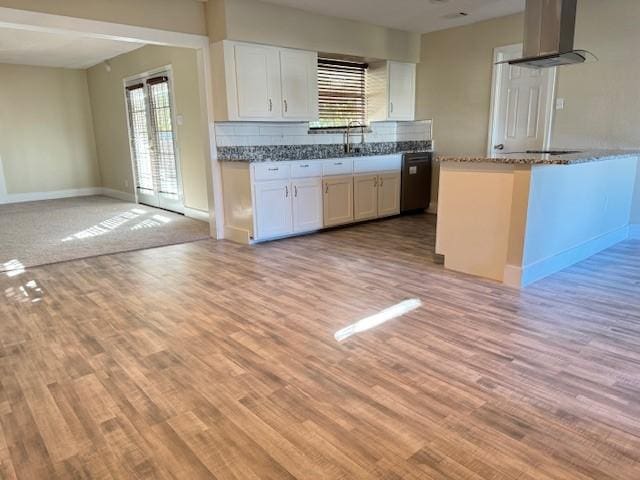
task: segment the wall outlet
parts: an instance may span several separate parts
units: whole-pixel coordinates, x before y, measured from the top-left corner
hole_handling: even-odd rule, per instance
[[[178,114],[176,117],[177,124],[180,126],[182,126],[184,123],[184,116],[182,114]]]
[[[129,184],[130,184],[129,180],[124,180],[124,186],[127,190],[129,188]]]
[[[556,101],[556,110],[564,110],[565,106],[565,99],[563,98],[557,98]]]

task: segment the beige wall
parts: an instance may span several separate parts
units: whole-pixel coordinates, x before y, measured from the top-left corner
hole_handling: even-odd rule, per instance
[[[489,118],[492,74],[493,51],[495,47],[522,42],[523,15],[515,15],[424,35],[422,39],[421,60],[417,73],[417,118],[433,118],[433,136],[438,153],[446,155],[467,154],[482,154],[486,152]]]
[[[640,31],[637,27],[637,21],[640,17],[640,3],[636,0],[617,0],[613,3],[599,0],[581,0],[579,4],[576,31],[576,47],[590,50],[600,58],[598,63],[560,68],[558,78],[558,96],[565,98],[565,109],[556,113],[553,130],[552,147],[640,148],[640,97],[637,93],[640,63],[633,60],[634,49],[640,42]],[[492,56],[494,47],[523,42],[523,18],[521,14],[458,28],[422,35],[421,63],[418,68],[418,117],[433,118],[435,148],[442,154],[485,155],[487,143],[491,88]],[[639,173],[632,217],[633,223],[640,223],[640,177]]]
[[[370,58],[390,59],[400,61],[415,62],[419,61],[420,43],[420,35],[354,21],[310,13],[301,10],[269,4],[256,0],[210,0],[207,4],[209,35],[212,41],[227,39],[263,43],[274,45]],[[220,18],[226,18],[225,23]]]
[[[97,160],[87,82],[86,71],[0,64],[0,169],[3,165],[7,194],[41,192],[94,187],[100,187],[100,178]]]
[[[104,187],[120,191],[133,192],[133,183],[123,82],[125,78],[168,65],[172,65],[173,71],[174,108],[176,115],[183,115],[184,123],[176,128],[185,200],[185,207],[208,211],[207,186],[207,177],[205,151],[206,140],[204,133],[200,94],[195,50],[153,46],[146,46],[140,49],[117,57],[111,60],[111,72],[107,72],[102,63],[88,70],[89,89],[94,118],[94,125],[100,170]]]
[[[201,34],[206,34],[206,26],[204,12],[204,2],[197,0],[69,0],[0,0],[0,7],[19,9],[110,22],[188,33]]]

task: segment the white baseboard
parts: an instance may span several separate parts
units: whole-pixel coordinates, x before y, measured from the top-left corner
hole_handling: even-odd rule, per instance
[[[202,221],[209,223],[210,221],[210,216],[208,211],[205,211],[184,206],[184,215],[187,217]]]
[[[37,201],[76,197],[96,195],[101,195],[103,189],[99,187],[91,187],[87,188],[72,189],[44,192],[37,192],[6,194],[0,201],[2,203],[17,203]]]
[[[117,199],[124,201],[135,203],[135,193],[125,192],[104,187],[100,189],[102,195]]]
[[[629,227],[629,238],[636,239],[640,239],[640,224],[631,224]]]
[[[503,283],[508,286],[516,288],[522,288],[522,278],[523,268],[518,266],[514,265],[507,264],[504,268],[503,279]]]
[[[1,156],[0,158],[0,204],[5,203],[4,200],[7,194],[6,185],[4,174],[4,170]]]
[[[231,226],[227,225],[224,231],[224,238],[235,242],[245,244],[249,244],[253,243],[250,237],[250,233],[246,230]]]
[[[552,256],[531,264],[521,267],[510,265],[505,266],[503,282],[507,285],[518,288],[524,287],[537,281],[571,266],[596,254],[616,244],[629,238],[631,229],[628,225],[589,240],[583,243]]]

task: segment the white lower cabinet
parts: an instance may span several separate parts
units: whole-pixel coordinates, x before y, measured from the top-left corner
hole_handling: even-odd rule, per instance
[[[354,216],[355,220],[360,221],[377,218],[378,214],[378,187],[377,189],[378,176],[374,174],[367,174],[363,175],[356,175],[354,178]]]
[[[293,233],[293,222],[290,180],[278,180],[278,181],[256,182],[254,187],[255,199],[256,235],[258,239],[268,239],[287,235]]]
[[[302,179],[254,182],[256,229],[256,240],[266,240],[281,237],[297,233],[303,233],[317,230],[323,227],[322,181],[321,177]]]
[[[323,209],[322,178],[317,178],[297,179],[292,181],[293,199],[292,203],[293,225],[293,229],[294,233],[302,233],[317,230],[323,228]]]
[[[400,214],[401,159],[399,155],[368,157],[299,161],[281,161],[250,164],[241,162],[222,162],[222,174],[225,216],[225,237],[244,243],[261,242],[366,220]]]
[[[400,214],[401,182],[401,174],[398,172],[382,173],[378,177],[378,186],[377,190],[378,196],[378,217],[384,217]]]
[[[401,174],[398,172],[388,172],[390,173],[370,174],[363,174],[354,176],[354,214],[355,220],[366,220],[400,214],[400,190]]]
[[[353,194],[354,184],[352,175],[325,177],[323,180],[324,196],[323,201],[324,227],[330,227],[350,223],[354,221],[354,209]]]

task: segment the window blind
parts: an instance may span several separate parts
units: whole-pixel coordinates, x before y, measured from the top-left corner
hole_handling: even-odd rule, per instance
[[[367,64],[341,61],[323,58],[318,58],[318,67],[319,109],[319,121],[310,123],[311,128],[345,128],[350,121],[355,121],[366,124],[366,74]]]
[[[152,126],[154,152],[158,178],[158,189],[161,194],[178,195],[178,184],[176,164],[174,132],[172,122],[168,77],[162,76],[148,79],[147,83],[149,90],[148,96]]]

